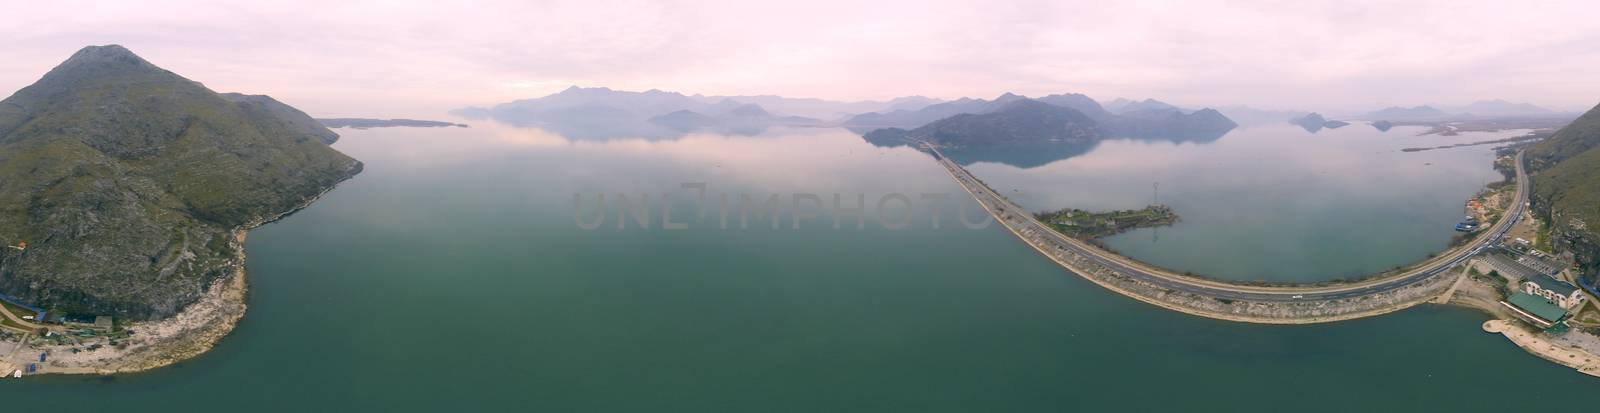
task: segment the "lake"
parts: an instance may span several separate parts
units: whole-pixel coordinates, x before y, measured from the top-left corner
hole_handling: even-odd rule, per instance
[[[1489,145],[1405,153],[1400,149],[1485,141],[1519,135],[1526,131],[1470,132],[1454,136],[1416,136],[1423,127],[1400,127],[1384,132],[1360,123],[1313,133],[1287,123],[1237,129],[1215,141],[1113,140],[1100,143],[1086,153],[1050,163],[1008,162],[1013,156],[984,157],[967,168],[1024,207],[1037,212],[1072,207],[1093,210],[1138,209],[1155,202],[1171,205],[1183,220],[1174,226],[1137,230],[1105,239],[1106,245],[1129,256],[1171,269],[1226,279],[1307,282],[1341,278],[1355,278],[1423,260],[1446,248],[1465,212],[1464,202],[1487,184],[1504,178],[1491,167],[1494,156]]]
[[[1329,325],[1267,326],[1222,322],[1169,312],[1110,293],[1044,259],[997,224],[970,230],[959,218],[977,207],[930,157],[905,147],[881,148],[840,129],[772,129],[744,136],[572,137],[478,121],[473,128],[343,130],[337,148],[365,162],[367,170],[304,211],[253,232],[249,240],[250,309],[234,333],[203,357],[152,372],[114,377],[44,376],[0,383],[0,392],[14,408],[138,411],[196,410],[567,411],[1319,411],[1501,411],[1528,406],[1530,393],[1546,406],[1582,405],[1596,380],[1528,355],[1503,338],[1479,331],[1485,317],[1471,310],[1426,305],[1391,315]],[[1442,247],[1465,196],[1493,177],[1487,147],[1396,154],[1394,147],[1426,146],[1476,138],[1417,137],[1399,128],[1378,136],[1353,126],[1315,134],[1278,127],[1242,129],[1208,142],[1112,141],[1008,164],[998,154],[971,165],[972,171],[1029,208],[1131,208],[1148,203],[1152,182],[1161,182],[1160,199],[1185,217],[1177,227],[1127,233],[1107,241],[1130,255],[1165,266],[1247,278],[1316,279],[1404,264]],[[718,198],[764,200],[775,194],[781,205],[777,230],[764,218],[733,214],[724,230]],[[619,230],[620,193],[636,201],[651,193],[648,230],[631,213]],[[597,228],[584,229],[603,193],[610,202]],[[850,215],[831,209],[834,193],[863,212]],[[809,193],[829,207],[811,207]]]

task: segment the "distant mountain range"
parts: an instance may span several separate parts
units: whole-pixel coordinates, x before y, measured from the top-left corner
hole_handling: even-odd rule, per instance
[[[963,114],[989,114],[1020,101],[1033,101],[1071,110],[1092,121],[1096,136],[1143,137],[1181,137],[1195,139],[1213,139],[1238,125],[1220,113],[1211,109],[1188,112],[1175,106],[1151,99],[1136,102],[1119,99],[1115,110],[1108,110],[1088,96],[1072,93],[1051,95],[1033,99],[1007,92],[991,100],[967,98],[928,106],[920,110],[905,110],[857,115],[845,121],[845,125],[859,129],[874,130],[880,128],[912,130]]]
[[[341,128],[364,129],[386,127],[460,127],[465,129],[468,125],[449,122],[425,120],[405,119],[380,119],[358,118],[320,118],[315,120],[328,128]]]
[[[929,105],[918,109],[899,109],[891,111],[859,114],[843,121],[845,126],[874,128],[883,127],[913,128],[931,123],[938,120],[965,113],[976,114],[995,111],[1005,104],[1025,98],[1008,92],[991,100],[966,98]]]
[[[1117,98],[1104,105],[1105,109],[1112,113],[1121,114],[1129,112],[1153,110],[1161,111],[1176,110],[1183,110],[1175,106],[1167,103],[1152,99],[1147,99],[1140,101],[1135,101],[1122,98]]]
[[[643,92],[621,91],[602,87],[586,88],[574,86],[557,93],[538,98],[513,101],[486,108],[474,107],[455,110],[453,114],[469,118],[490,118],[514,125],[542,127],[575,138],[640,137],[650,138],[673,137],[701,129],[737,134],[756,134],[768,127],[818,125],[824,123],[823,118],[837,119],[854,112],[877,110],[915,110],[940,101],[920,96],[904,97],[886,101],[839,102],[805,98],[788,98],[776,96],[718,96],[688,95],[651,89]],[[801,113],[821,116],[821,118],[797,115]]]
[[[1371,120],[1408,121],[1431,120],[1440,120],[1456,116],[1430,106],[1423,105],[1408,108],[1404,107],[1391,107],[1367,113],[1364,117]]]
[[[881,145],[927,142],[950,148],[1092,142],[1111,137],[1144,137],[1174,140],[1212,140],[1238,126],[1215,110],[1207,108],[1187,114],[1174,107],[1146,106],[1119,114],[1111,114],[1081,95],[1054,95],[1036,100],[1007,93],[992,101],[966,100],[951,103],[960,103],[981,112],[973,113],[958,113],[912,129],[892,127],[873,130],[864,136],[868,141]],[[923,111],[949,111],[949,107],[937,108],[933,105]],[[1076,108],[1063,105],[1085,106],[1088,112]],[[1045,99],[1062,104],[1047,103]]]
[[[1452,113],[1462,113],[1480,117],[1490,116],[1503,117],[1532,116],[1547,116],[1558,115],[1558,112],[1528,103],[1514,103],[1499,99],[1478,101],[1465,106],[1445,107],[1441,110]]]
[[[1310,112],[1295,110],[1275,110],[1259,109],[1247,106],[1226,106],[1217,108],[1219,112],[1241,125],[1254,125],[1280,124],[1286,121],[1291,121],[1306,116]]]
[[[1007,101],[1000,108],[979,114],[967,113],[957,114],[914,129],[886,128],[873,131],[865,135],[869,140],[886,142],[898,140],[908,142],[921,141],[934,143],[947,147],[1029,144],[1047,142],[1088,142],[1096,140],[1103,132],[1102,126],[1081,112],[1073,109],[1024,98]]]
[[[1477,101],[1467,105],[1457,106],[1438,106],[1424,105],[1409,107],[1394,106],[1367,113],[1359,117],[1370,120],[1382,120],[1407,122],[1457,120],[1480,118],[1538,118],[1564,115],[1562,113],[1528,103],[1514,103],[1499,99]]]

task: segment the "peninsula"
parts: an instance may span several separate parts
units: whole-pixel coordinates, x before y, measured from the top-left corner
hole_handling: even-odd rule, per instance
[[[167,365],[203,352],[228,332],[244,312],[244,240],[246,231],[297,211],[361,171],[363,164],[329,147],[339,137],[302,112],[266,96],[215,93],[199,83],[160,68],[118,45],[85,47],[35,82],[0,103],[0,244],[0,299],[6,301],[0,331],[13,340],[0,345],[0,369],[48,373],[107,373],[136,371]]]

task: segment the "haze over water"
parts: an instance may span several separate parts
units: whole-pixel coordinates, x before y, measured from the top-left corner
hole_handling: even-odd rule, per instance
[[[149,409],[462,411],[483,410],[588,411],[1157,411],[1190,410],[1260,411],[1503,410],[1529,406],[1518,394],[1538,394],[1542,406],[1585,404],[1592,379],[1526,354],[1507,341],[1478,330],[1485,317],[1468,310],[1427,305],[1387,316],[1329,325],[1267,326],[1230,323],[1181,315],[1118,296],[1059,268],[997,225],[974,231],[956,226],[956,204],[976,207],[931,158],[908,148],[876,148],[850,132],[834,129],[775,129],[749,138],[693,134],[675,139],[569,139],[535,129],[515,129],[481,121],[471,128],[342,130],[338,149],[366,162],[366,171],[303,212],[253,232],[249,240],[250,310],[233,334],[205,356],[154,372],[108,378],[47,376],[0,384],[0,391],[15,408]],[[1210,143],[1107,142],[1079,156],[1027,169],[982,162],[973,171],[1030,208],[1143,206],[1152,180],[1187,221],[1149,244],[1150,234],[1135,232],[1111,240],[1130,255],[1166,265],[1207,265],[1238,274],[1275,264],[1220,264],[1167,250],[1192,247],[1185,230],[1242,242],[1265,231],[1210,222],[1228,199],[1286,208],[1269,195],[1214,197],[1228,186],[1280,179],[1279,191],[1303,192],[1291,182],[1328,186],[1326,201],[1350,207],[1415,210],[1415,220],[1453,220],[1465,194],[1491,176],[1486,147],[1390,155],[1377,139],[1438,143],[1475,138],[1414,137],[1399,128],[1381,137],[1356,134],[1362,124],[1309,136],[1273,128],[1239,130]],[[830,213],[792,228],[722,229],[679,208],[688,230],[580,229],[573,220],[572,194],[684,193],[683,182],[705,182],[711,194],[849,194],[951,193],[940,230],[920,218],[906,231],[885,230],[870,216],[865,229],[833,229]],[[1414,226],[1374,225],[1374,235],[1439,243],[1404,254],[1373,255],[1383,245],[1325,248],[1303,259],[1358,263],[1356,269],[1405,263],[1443,243],[1449,236],[1427,222]],[[1444,187],[1439,201],[1396,202],[1430,197],[1405,181],[1383,178],[1382,159]],[[1224,262],[1261,260],[1244,247],[1209,250],[1206,256]],[[1126,175],[1127,189],[1094,178]],[[1324,220],[1339,214],[1301,207]],[[1474,389],[1495,389],[1505,397],[1485,397]]]

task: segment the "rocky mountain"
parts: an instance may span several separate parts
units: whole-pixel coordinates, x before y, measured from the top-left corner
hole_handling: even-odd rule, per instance
[[[1528,151],[1527,159],[1530,169],[1534,170],[1531,202],[1535,213],[1550,225],[1552,245],[1560,252],[1571,253],[1584,268],[1587,277],[1600,276],[1600,106],[1596,106],[1551,137],[1532,146]]]
[[[34,83],[0,102],[0,243],[26,242],[26,250],[0,248],[0,291],[44,308],[71,313],[115,315],[140,319],[168,317],[198,299],[212,281],[232,273],[242,255],[234,234],[298,209],[335,185],[357,174],[363,165],[328,146],[337,136],[303,113],[266,96],[224,95],[149,63],[121,46],[92,46],[79,51]]]
[[[1073,143],[1092,142],[1100,137],[1099,125],[1085,114],[1073,109],[1049,104],[1029,99],[1019,99],[1005,104],[999,109],[980,114],[962,113],[910,130],[895,128],[880,129],[867,134],[867,140],[880,142],[897,141],[907,142],[916,141],[930,142],[946,147],[1022,145],[1052,142]]]
[[[1457,116],[1429,106],[1417,106],[1412,108],[1398,107],[1392,107],[1370,112],[1363,117],[1372,120],[1409,121],[1440,120]]]

